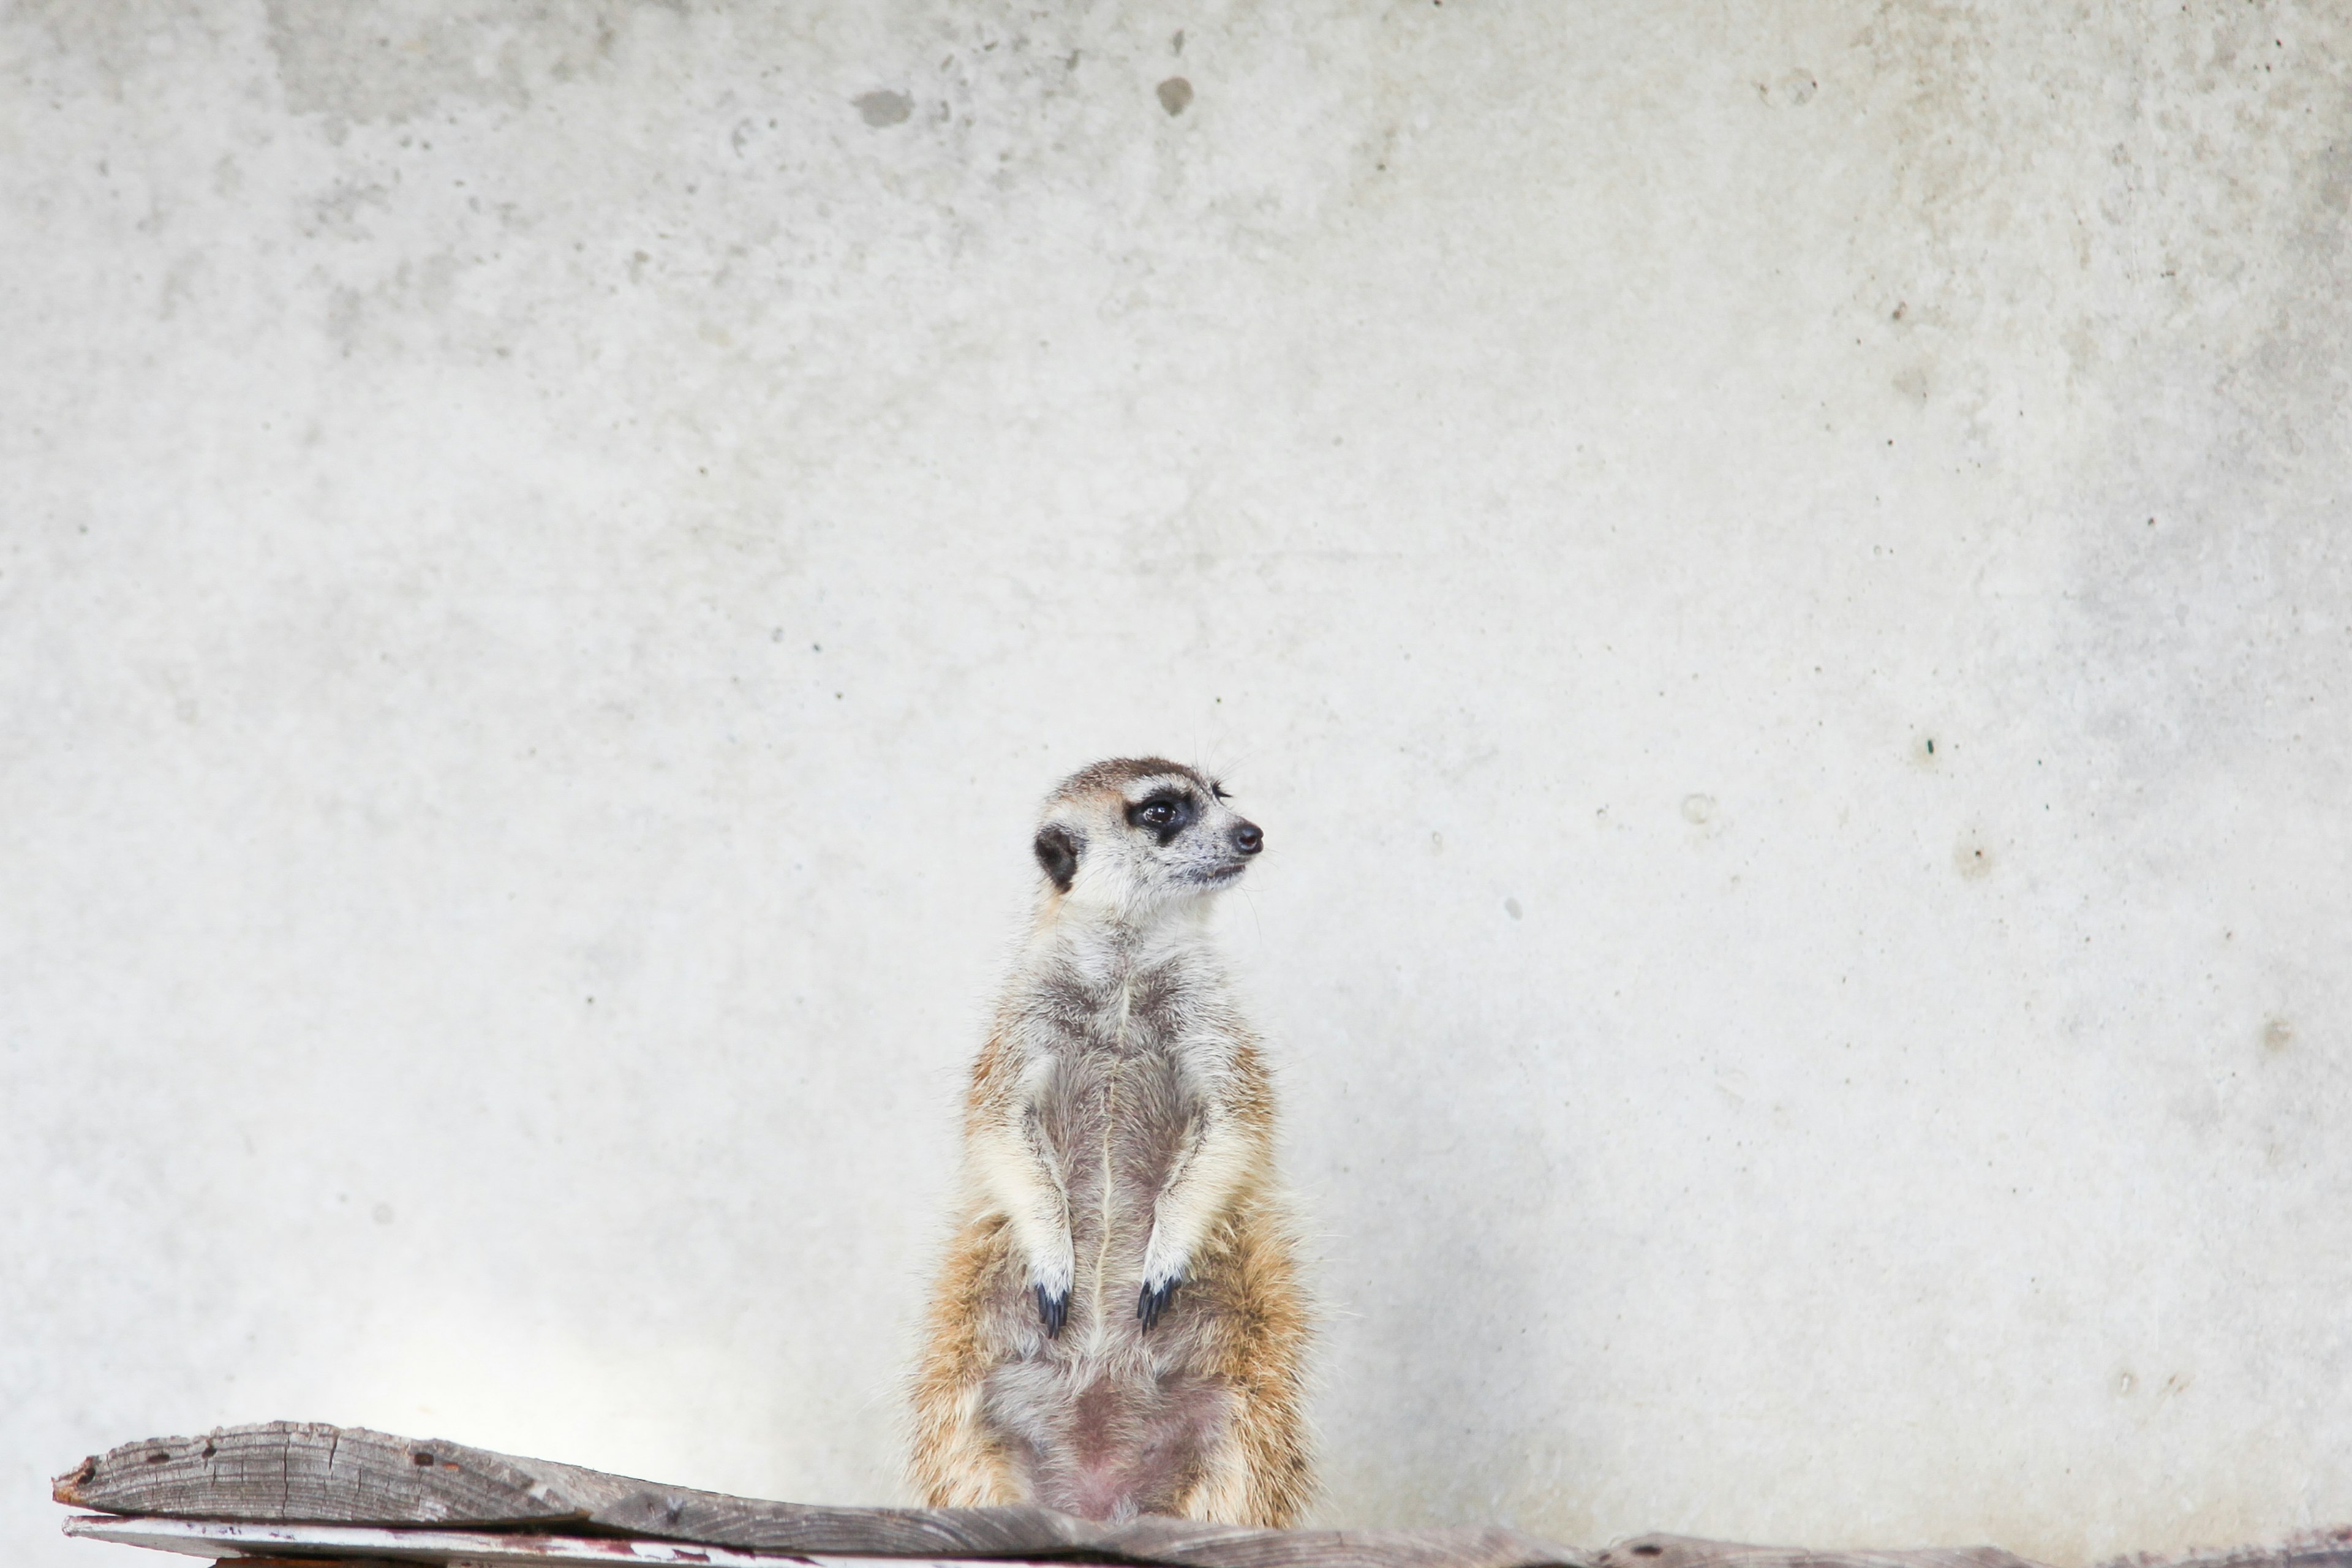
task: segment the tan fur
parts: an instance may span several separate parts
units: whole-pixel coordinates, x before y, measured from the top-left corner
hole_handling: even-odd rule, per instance
[[[987,1277],[1009,1259],[1001,1216],[967,1220],[955,1239],[928,1313],[926,1351],[918,1372],[913,1399],[920,1416],[914,1468],[921,1480],[929,1507],[979,1507],[1022,1501],[1020,1483],[1002,1448],[988,1433],[982,1419],[982,1380],[988,1367],[978,1326]]]
[[[1047,874],[1035,919],[972,1071],[964,1120],[966,1181],[959,1224],[933,1291],[912,1399],[911,1480],[931,1507],[1039,1502],[1108,1520],[1149,1510],[1235,1524],[1292,1525],[1314,1492],[1303,1384],[1312,1321],[1275,1171],[1273,1090],[1255,1039],[1234,1008],[1202,923],[1209,900],[1258,849],[1257,830],[1227,809],[1214,784],[1192,770],[1150,758],[1097,764],[1068,780],[1048,802],[1038,852]],[[1190,815],[1174,827],[1136,816],[1171,800]],[[1056,1326],[1045,1298],[1067,1314]]]

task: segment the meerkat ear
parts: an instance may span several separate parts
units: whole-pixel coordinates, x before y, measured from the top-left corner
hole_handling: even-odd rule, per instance
[[[1060,893],[1069,893],[1077,865],[1080,842],[1067,830],[1058,826],[1049,826],[1040,830],[1034,841],[1034,851],[1041,867]]]

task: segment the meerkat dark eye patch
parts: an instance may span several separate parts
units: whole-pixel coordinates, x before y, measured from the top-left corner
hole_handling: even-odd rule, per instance
[[[1078,861],[1080,842],[1067,830],[1057,826],[1047,826],[1037,834],[1033,848],[1040,866],[1059,892],[1066,893],[1070,890]]]
[[[1163,847],[1198,818],[1198,805],[1193,797],[1181,791],[1165,790],[1153,793],[1142,801],[1128,804],[1125,815],[1129,825],[1152,833]]]

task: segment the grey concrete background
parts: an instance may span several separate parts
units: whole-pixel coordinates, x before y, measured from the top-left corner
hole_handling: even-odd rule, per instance
[[[1510,1521],[1580,1543],[1649,1528],[1818,1543],[1991,1541],[2064,1563],[2352,1519],[2352,989],[2346,979],[2352,584],[2345,552],[2352,14],[2331,3],[1791,3],[306,5],[16,0],[0,29],[0,1556],[57,1565],[139,1559],[58,1541],[46,1479],[96,1446],[277,1415],[362,1423],[773,1497],[896,1499],[896,1391],[950,1179],[954,1097],[1028,873],[1028,811],[1060,773],[1102,753],[1163,749],[1223,769],[1273,848],[1223,923],[1283,1070],[1288,1146],[1328,1300],[1326,1522]]]

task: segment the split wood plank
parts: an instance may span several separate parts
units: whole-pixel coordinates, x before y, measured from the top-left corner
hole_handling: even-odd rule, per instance
[[[1667,1534],[1652,1534],[1616,1543],[1595,1555],[1595,1568],[2040,1568],[2030,1561],[1995,1548],[1817,1551],[1749,1545]],[[2352,1525],[2300,1532],[2279,1545],[2188,1552],[2177,1554],[2135,1553],[2108,1560],[2098,1568],[2352,1568]]]
[[[135,1520],[191,1521],[181,1540],[242,1526],[351,1527],[377,1532],[373,1549],[321,1535],[292,1554],[376,1562],[533,1561],[454,1550],[462,1526],[498,1526],[509,1552],[539,1540],[540,1561],[626,1562],[627,1538],[726,1549],[745,1563],[863,1559],[842,1568],[886,1568],[874,1559],[897,1559],[914,1568],[984,1559],[1144,1564],[1158,1568],[2040,1568],[1995,1547],[1826,1552],[1651,1534],[1590,1553],[1507,1530],[1261,1531],[1152,1517],[1106,1526],[1039,1508],[945,1510],[828,1508],[744,1499],[654,1483],[450,1443],[315,1424],[277,1422],[121,1446],[57,1479],[57,1500]],[[2117,1558],[2101,1568],[2352,1568],[2352,1526],[2305,1532],[2276,1546]],[[107,1540],[130,1528],[121,1519],[68,1521],[68,1533]],[[138,1544],[161,1545],[172,1529],[155,1524]],[[400,1552],[384,1551],[386,1531],[408,1542]]]
[[[2128,1553],[2103,1564],[2099,1568],[2352,1568],[2352,1525],[2339,1525],[2298,1532],[2281,1543],[2168,1555],[2149,1552]]]
[[[1990,1547],[1822,1551],[1760,1546],[1668,1534],[1651,1534],[1620,1542],[1596,1554],[1596,1568],[2043,1568],[2040,1564],[2000,1549]]]
[[[272,1525],[152,1518],[80,1516],[67,1520],[64,1532],[72,1537],[239,1563],[304,1557],[348,1563],[356,1560],[436,1563],[455,1560],[550,1568],[776,1568],[801,1559],[638,1539],[546,1536],[339,1525]]]
[[[1502,1528],[1346,1531],[1257,1530],[1150,1516],[1111,1526],[1035,1507],[944,1510],[821,1507],[745,1499],[650,1482],[452,1443],[309,1423],[274,1422],[126,1445],[90,1458],[55,1482],[58,1501],[114,1514],[262,1523],[457,1526],[590,1526],[605,1531],[771,1552],[872,1557],[966,1559],[1051,1558],[1190,1568],[1597,1568],[1592,1556]]]
[[[253,1568],[319,1568],[322,1561],[344,1564],[447,1565],[451,1568],[972,1568],[970,1560],[787,1555],[638,1538],[499,1533],[440,1529],[309,1524],[264,1525],[178,1519],[80,1516],[65,1521],[68,1536],[177,1552]],[[1819,1552],[1654,1534],[1622,1542],[1597,1555],[1596,1563],[1610,1568],[1985,1568],[2022,1560],[1989,1549]],[[2101,1568],[2352,1568],[2352,1528],[2305,1533],[2282,1545],[2163,1558],[2146,1553],[2114,1560]],[[1026,1563],[999,1559],[991,1568],[1078,1568],[1070,1560]]]
[[[804,1557],[637,1538],[550,1535],[373,1526],[239,1523],[187,1520],[84,1515],[65,1521],[68,1536],[239,1563],[299,1560],[317,1568],[324,1562],[484,1565],[488,1568],[971,1568],[969,1560]],[[996,1568],[1045,1568],[1008,1563]],[[1066,1562],[1050,1568],[1073,1568]]]

